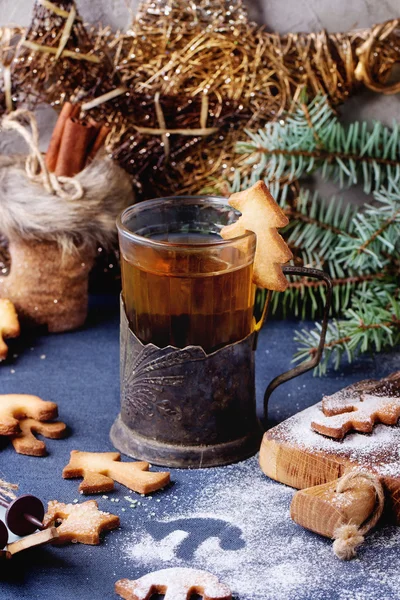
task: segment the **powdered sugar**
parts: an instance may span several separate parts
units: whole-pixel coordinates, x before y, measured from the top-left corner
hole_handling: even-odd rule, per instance
[[[155,590],[165,593],[165,600],[187,600],[189,594],[195,590],[204,592],[210,600],[229,600],[231,596],[229,588],[223,584],[212,574],[202,570],[188,568],[176,567],[174,568],[164,569],[147,574],[137,580],[122,580],[117,583],[117,588],[134,595],[139,600],[147,600],[151,592]]]
[[[333,554],[330,541],[306,531],[290,520],[289,509],[294,490],[270,480],[261,473],[257,460],[253,458],[240,464],[222,468],[190,472],[174,471],[175,486],[164,492],[155,515],[146,511],[146,504],[135,511],[135,529],[123,544],[122,550],[125,557],[127,577],[139,567],[144,572],[168,567],[179,566],[205,569],[217,575],[220,580],[230,586],[236,599],[244,600],[323,600],[330,598],[381,600],[382,597],[398,597],[398,565],[396,544],[400,542],[400,531],[396,528],[386,528],[369,537],[359,553],[360,558],[347,563],[339,561]]]
[[[322,434],[335,438],[342,438],[348,431],[352,430],[372,432],[375,422],[391,425],[396,424],[400,414],[400,398],[395,398],[391,396],[379,396],[363,393],[356,397],[353,395],[343,395],[339,397],[339,394],[324,398],[322,402],[322,410],[319,414],[318,421],[314,420],[311,425],[313,429]]]
[[[390,426],[379,424],[375,426],[371,434],[350,433],[342,440],[331,439],[313,431],[310,426],[311,422],[320,420],[322,413],[321,404],[317,404],[295,415],[278,426],[273,434],[274,438],[305,450],[321,451],[345,458],[362,466],[374,468],[375,472],[384,475],[390,473],[394,476],[400,476],[400,425]]]

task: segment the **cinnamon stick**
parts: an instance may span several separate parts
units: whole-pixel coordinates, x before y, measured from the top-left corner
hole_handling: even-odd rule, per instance
[[[53,131],[45,158],[46,166],[50,172],[55,172],[57,161],[63,133],[67,119],[76,116],[79,111],[79,107],[77,104],[73,104],[69,102],[65,102],[59,115]]]
[[[64,129],[58,155],[55,171],[56,176],[63,176],[72,177],[81,171],[85,166],[88,155],[89,148],[96,134],[97,128],[86,122],[80,122],[73,118],[68,118],[65,123]]]
[[[99,150],[103,146],[110,131],[110,127],[107,125],[102,125],[99,130],[93,144],[88,156],[88,162],[92,161]]]

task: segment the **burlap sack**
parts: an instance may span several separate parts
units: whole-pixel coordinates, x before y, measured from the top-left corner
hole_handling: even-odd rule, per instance
[[[11,263],[9,275],[0,276],[0,297],[9,298],[15,305],[22,323],[47,326],[49,331],[65,331],[82,325],[86,317],[88,298],[88,276],[99,245],[107,247],[116,235],[115,219],[122,209],[133,202],[133,193],[129,176],[113,161],[103,154],[97,158],[74,178],[56,178],[45,171],[44,160],[34,151],[35,139],[28,141],[32,151],[28,157],[18,156],[0,156],[0,232],[8,238]]]

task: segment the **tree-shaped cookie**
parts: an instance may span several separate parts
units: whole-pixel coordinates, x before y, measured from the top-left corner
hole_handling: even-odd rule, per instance
[[[20,431],[19,420],[29,417],[41,421],[48,421],[57,417],[58,413],[57,403],[45,401],[36,396],[24,394],[9,394],[7,395],[0,395],[0,435],[7,436],[18,434]]]
[[[57,544],[62,544],[70,542],[78,542],[83,544],[96,545],[100,544],[100,532],[107,531],[118,528],[120,523],[118,516],[105,512],[99,510],[97,502],[92,500],[79,504],[65,504],[54,500],[49,502],[48,506],[48,510],[43,519],[43,523],[46,528],[56,526],[58,535]]]
[[[231,600],[231,590],[224,584],[220,583],[216,576],[206,571],[187,568],[177,568],[165,569],[150,573],[136,580],[123,579],[116,582],[115,587],[115,591],[125,600],[148,600],[152,595],[157,593],[165,595],[163,600],[188,600],[194,594],[201,594],[204,600]]]
[[[84,477],[79,487],[79,491],[85,494],[89,494],[110,491],[114,488],[114,480],[136,492],[146,494],[156,491],[170,482],[170,472],[149,472],[149,462],[120,462],[122,456],[117,452],[105,452],[101,453],[83,452],[72,450],[69,464],[63,469],[63,477],[67,479]]]
[[[234,223],[223,228],[220,233],[223,238],[230,239],[244,234],[247,229],[256,233],[257,239],[254,266],[253,281],[257,286],[277,291],[283,291],[287,288],[288,282],[283,274],[281,266],[292,258],[292,253],[276,229],[288,225],[288,219],[274,199],[263,181],[259,181],[248,189],[231,195],[229,199],[229,204],[242,213],[241,217]]]
[[[355,385],[323,398],[321,416],[311,423],[312,429],[324,435],[334,438],[341,439],[350,431],[356,431],[366,433],[372,432],[375,423],[390,425],[395,425],[400,417],[400,371],[379,382],[368,381],[359,386]]]
[[[20,327],[17,314],[13,304],[9,299],[0,298],[0,361],[6,359],[8,352],[8,348],[4,340],[8,338],[14,338],[19,336],[20,332]]]

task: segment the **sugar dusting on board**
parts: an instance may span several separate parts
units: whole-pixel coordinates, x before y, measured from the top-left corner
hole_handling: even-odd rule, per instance
[[[371,434],[351,433],[347,434],[343,440],[331,439],[313,431],[310,425],[312,421],[317,421],[322,411],[321,404],[317,404],[295,415],[279,425],[279,432],[273,435],[279,440],[309,451],[323,451],[347,458],[351,461],[367,468],[371,465],[375,466],[374,471],[382,475],[400,476],[400,425],[390,426],[379,424],[375,426]]]
[[[347,562],[340,561],[333,554],[331,541],[306,531],[290,520],[289,509],[294,490],[270,480],[261,473],[257,459],[253,458],[240,464],[222,468],[191,472],[174,471],[176,485],[164,492],[155,510],[154,500],[147,503],[140,512],[136,511],[133,531],[124,540],[122,549],[127,572],[139,569],[147,571],[176,566],[204,569],[214,573],[220,580],[231,587],[235,600],[325,600],[331,596],[333,584],[338,595],[334,598],[381,600],[386,597],[398,597],[398,569],[397,548],[400,541],[400,529],[395,527],[381,528],[368,538],[357,559]]]

